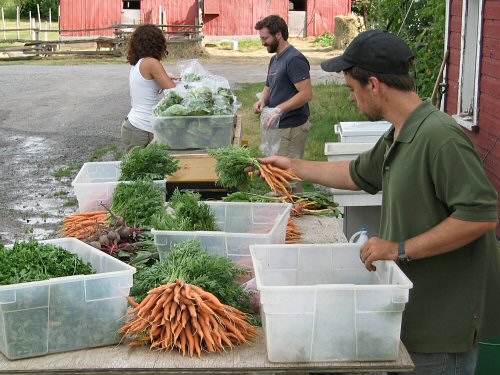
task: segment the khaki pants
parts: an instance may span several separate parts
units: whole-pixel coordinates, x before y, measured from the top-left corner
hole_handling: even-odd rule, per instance
[[[128,119],[124,119],[126,120],[122,123],[121,131],[122,141],[124,145],[127,152],[129,152],[133,148],[137,146],[143,148],[147,146],[153,139],[154,137],[153,133],[148,132],[137,128],[130,123]]]
[[[309,121],[308,121],[302,125],[296,127],[279,129],[280,135],[280,145],[278,150],[277,155],[286,156],[292,158],[302,159],[304,154],[307,139],[310,128],[311,130],[311,125]]]

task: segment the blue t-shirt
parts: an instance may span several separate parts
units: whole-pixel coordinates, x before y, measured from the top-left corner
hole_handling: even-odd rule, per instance
[[[310,79],[310,66],[308,61],[302,53],[298,51],[295,47],[290,46],[280,54],[272,57],[269,65],[266,83],[270,90],[268,107],[274,107],[288,100],[298,92],[294,84],[306,79]],[[305,105],[291,111],[282,113],[280,120],[279,128],[286,128],[295,127],[303,124],[308,120],[309,114],[309,106],[307,102]]]

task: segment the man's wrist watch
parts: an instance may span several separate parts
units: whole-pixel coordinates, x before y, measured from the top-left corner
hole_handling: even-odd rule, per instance
[[[405,248],[405,242],[403,241],[404,242],[400,242],[398,246],[398,257],[397,262],[400,264],[407,264],[411,262],[411,259],[406,255]]]

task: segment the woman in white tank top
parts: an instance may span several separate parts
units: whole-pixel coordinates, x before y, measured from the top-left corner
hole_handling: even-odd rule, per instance
[[[122,125],[121,131],[122,139],[127,152],[136,146],[144,147],[151,142],[153,138],[152,127],[150,119],[153,114],[153,108],[160,99],[160,94],[163,89],[175,88],[176,84],[164,68],[161,61],[168,54],[165,37],[160,29],[154,25],[146,24],[136,28],[129,40],[127,58],[128,62],[132,65],[129,78],[131,102],[131,109]]]

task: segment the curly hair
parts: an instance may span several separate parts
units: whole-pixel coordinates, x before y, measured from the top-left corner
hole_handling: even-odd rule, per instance
[[[168,55],[166,40],[161,30],[157,26],[150,24],[145,24],[136,28],[135,30],[131,35],[128,42],[127,56],[127,60],[131,65],[135,65],[141,58],[148,57],[152,57],[161,61],[164,58]]]
[[[283,39],[287,40],[289,35],[288,28],[287,24],[283,18],[277,15],[270,15],[256,23],[255,28],[256,30],[260,30],[265,27],[269,29],[270,34],[274,36],[279,32],[281,32]]]

